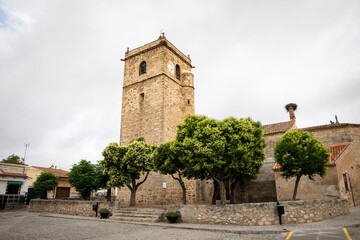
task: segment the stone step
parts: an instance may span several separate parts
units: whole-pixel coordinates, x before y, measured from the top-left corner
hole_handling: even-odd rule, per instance
[[[114,213],[113,216],[125,217],[146,218],[157,218],[162,214],[150,214],[134,213]]]
[[[135,211],[121,211],[118,210],[113,213],[114,214],[136,214],[151,215],[160,215],[164,212],[163,211],[159,212],[161,211],[157,212],[151,212]]]
[[[157,222],[160,220],[157,218],[141,218],[127,217],[117,216],[113,216],[109,218],[112,220],[128,221],[131,222]]]
[[[159,208],[121,208],[117,210],[116,210],[110,218],[110,219],[117,220],[127,221],[142,222],[157,222],[159,221],[162,214],[163,214],[164,210]]]
[[[118,212],[134,212],[151,213],[160,213],[164,212],[164,210],[159,208],[121,208],[115,211]]]

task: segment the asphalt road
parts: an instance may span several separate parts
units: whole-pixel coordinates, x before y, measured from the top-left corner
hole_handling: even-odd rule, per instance
[[[339,240],[347,240],[356,239],[351,237],[348,231],[348,229],[339,227],[340,228],[322,229],[317,230],[309,229],[300,231],[296,231],[289,233],[286,239],[287,240]],[[354,231],[352,235],[357,235]]]

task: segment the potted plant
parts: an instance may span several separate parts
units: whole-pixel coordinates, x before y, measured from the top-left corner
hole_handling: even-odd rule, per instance
[[[168,220],[169,223],[177,223],[179,220],[181,216],[180,212],[176,211],[178,212],[167,212],[165,215]]]
[[[107,208],[103,208],[99,210],[99,212],[101,216],[102,219],[107,218],[109,217],[110,213],[110,212]]]

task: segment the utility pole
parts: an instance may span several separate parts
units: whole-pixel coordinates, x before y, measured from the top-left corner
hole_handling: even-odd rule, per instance
[[[30,145],[30,143],[24,143],[25,151],[23,160],[25,164],[25,161],[27,149]]]

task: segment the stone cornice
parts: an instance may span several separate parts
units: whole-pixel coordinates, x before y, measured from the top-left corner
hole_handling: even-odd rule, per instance
[[[126,61],[132,58],[162,46],[164,46],[168,49],[184,62],[193,69],[195,67],[191,65],[191,59],[187,57],[170,42],[165,38],[164,38],[157,40],[138,48],[132,50],[128,52],[126,52],[125,57],[125,58],[120,60],[125,61]]]
[[[328,129],[341,128],[350,127],[359,128],[360,126],[360,124],[342,123],[339,123],[335,124],[331,124],[316,126],[309,127],[303,128],[301,128],[301,130],[308,131],[314,131]]]
[[[136,85],[140,83],[144,83],[145,82],[153,79],[160,76],[165,76],[177,84],[182,87],[189,87],[194,89],[194,87],[193,86],[183,85],[178,81],[177,81],[167,74],[165,73],[161,73],[153,76],[140,81],[129,84],[125,86],[122,87],[125,88]]]

